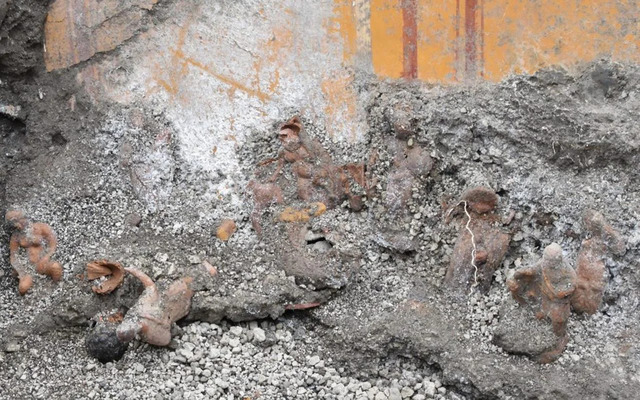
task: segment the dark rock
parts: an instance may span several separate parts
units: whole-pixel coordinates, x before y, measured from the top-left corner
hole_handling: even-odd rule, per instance
[[[128,347],[128,343],[124,343],[118,340],[116,333],[116,326],[108,323],[97,323],[95,327],[88,333],[84,343],[88,354],[103,363],[119,360],[124,354]]]

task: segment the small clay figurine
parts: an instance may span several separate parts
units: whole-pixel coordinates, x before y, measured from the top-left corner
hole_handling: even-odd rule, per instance
[[[117,338],[123,342],[130,342],[138,335],[140,339],[150,344],[158,346],[167,346],[171,340],[171,327],[173,323],[187,315],[190,309],[193,292],[189,287],[193,278],[183,278],[172,283],[166,291],[160,293],[155,283],[143,272],[133,268],[127,268],[126,271],[140,280],[144,287],[144,291],[136,303],[126,314],[124,320],[117,328]]]
[[[608,282],[608,273],[606,269],[604,260],[608,252],[618,255],[624,254],[625,244],[620,236],[598,211],[586,210],[583,216],[583,225],[590,237],[584,241],[578,254],[576,270],[577,276],[577,286],[571,300],[571,305],[575,311],[594,315],[602,302],[604,291]]]
[[[50,276],[55,282],[61,279],[63,270],[60,264],[51,260],[57,246],[57,240],[55,235],[50,226],[44,223],[31,223],[20,210],[11,210],[6,213],[5,218],[7,222],[15,227],[16,231],[12,234],[9,247],[10,251],[10,263],[17,275],[19,280],[19,292],[22,296],[30,289],[33,283],[33,276],[29,273],[28,264],[30,263],[34,265],[37,273]],[[26,250],[27,261],[22,257],[20,253],[21,248]]]
[[[515,300],[519,303],[530,307],[538,319],[545,319],[551,322],[554,334],[558,337],[558,341],[554,347],[539,355],[538,360],[542,362],[551,362],[562,353],[568,341],[567,324],[571,311],[570,300],[576,286],[576,272],[564,262],[561,247],[555,242],[545,248],[542,260],[533,266],[517,270],[512,277],[507,280],[507,285]]]
[[[491,189],[483,187],[477,187],[463,192],[461,200],[458,204],[463,208],[462,225],[456,242],[453,251],[450,264],[445,277],[445,283],[457,294],[465,294],[473,287],[478,287],[481,292],[485,293],[489,290],[494,273],[501,263],[508,249],[510,236],[495,225],[499,218],[493,213],[498,201],[498,197]]]
[[[411,200],[414,188],[419,185],[421,178],[429,174],[433,166],[433,161],[427,149],[422,147],[417,142],[409,144],[404,134],[408,133],[399,127],[400,131],[395,137],[387,138],[387,150],[393,157],[392,165],[387,176],[386,188],[383,197],[383,202],[386,216],[382,219],[382,225],[379,229],[379,237],[378,242],[385,247],[400,252],[415,251],[418,243],[416,236],[405,229],[405,225],[411,221],[413,215],[410,211],[409,204]]]

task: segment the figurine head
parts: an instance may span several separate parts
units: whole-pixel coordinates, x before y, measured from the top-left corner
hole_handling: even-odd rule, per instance
[[[296,151],[300,146],[300,139],[299,134],[301,130],[302,126],[300,119],[297,117],[293,117],[282,126],[279,133],[279,138],[282,143],[284,148],[289,151]]]
[[[10,210],[6,212],[5,218],[6,222],[10,224],[19,230],[23,230],[28,224],[28,220],[22,211],[13,209],[15,210]]]

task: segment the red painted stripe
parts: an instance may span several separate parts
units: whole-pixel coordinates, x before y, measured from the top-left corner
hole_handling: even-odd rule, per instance
[[[479,68],[480,76],[484,77],[485,52],[485,48],[484,33],[485,29],[484,22],[485,22],[484,15],[484,0],[480,0],[480,16],[481,20],[480,25],[479,39],[480,43]]]
[[[402,0],[403,28],[403,77],[407,79],[413,79],[417,78],[418,63],[417,58],[417,0]]]
[[[465,3],[465,71],[466,79],[473,80],[477,77],[478,63],[477,45],[478,35],[476,24],[476,13],[478,9],[478,0],[466,0]]]
[[[460,65],[460,52],[461,54],[460,47],[460,0],[456,0],[456,8],[455,31],[455,47],[456,51],[455,52],[455,74],[456,80],[459,79]]]

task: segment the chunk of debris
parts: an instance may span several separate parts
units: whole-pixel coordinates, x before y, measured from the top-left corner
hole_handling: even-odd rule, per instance
[[[358,270],[360,254],[357,249],[348,249],[335,245],[343,240],[337,232],[319,227],[323,234],[311,237],[309,233],[309,226],[305,223],[287,223],[268,228],[273,235],[281,238],[275,248],[275,253],[286,275],[294,277],[297,284],[313,290],[332,289],[339,289],[347,285],[353,274]],[[310,242],[306,238],[311,238]]]
[[[21,108],[20,106],[16,106],[5,104],[0,104],[0,115],[5,115],[14,119],[20,119],[21,115],[22,115]]]
[[[234,221],[230,219],[224,219],[216,231],[217,238],[223,241],[228,241],[233,234],[237,229],[236,225]]]
[[[503,232],[495,223],[499,219],[493,212],[497,204],[497,195],[490,189],[483,187],[477,187],[464,192],[461,200],[456,207],[462,206],[464,215],[461,221],[461,228],[453,250],[450,264],[445,277],[445,283],[458,295],[464,295],[475,286],[483,293],[488,293],[492,281],[494,272],[498,268],[507,252],[511,237],[508,233]]]
[[[33,223],[26,217],[22,211],[16,210],[8,210],[5,216],[5,220],[17,230],[11,235],[9,248],[10,252],[10,263],[17,275],[19,280],[18,288],[20,295],[24,295],[31,287],[33,283],[33,278],[31,273],[29,273],[29,264],[35,265],[35,272],[49,276],[55,281],[59,281],[62,277],[63,270],[61,265],[57,262],[52,261],[51,258],[55,252],[57,247],[57,240],[53,231],[50,226],[44,223]],[[26,252],[26,260],[23,253],[19,250],[23,248]]]
[[[107,294],[113,291],[123,283],[125,272],[124,267],[119,263],[106,260],[96,260],[87,264],[87,280],[94,280],[107,277],[107,279],[91,287],[93,291],[98,294]]]
[[[576,270],[577,278],[576,289],[571,299],[572,308],[578,312],[593,314],[597,311],[602,301],[608,281],[608,274],[605,264],[605,258],[608,252],[618,255],[624,254],[625,244],[618,232],[607,222],[602,214],[593,210],[586,210],[583,216],[583,225],[590,237],[584,241],[578,254]]]
[[[166,291],[161,293],[151,278],[141,271],[133,268],[127,268],[126,271],[140,280],[144,287],[144,291],[136,303],[126,314],[122,323],[117,329],[117,338],[123,342],[131,342],[137,335],[142,340],[150,344],[158,346],[167,346],[171,340],[171,328],[172,324],[187,315],[190,309],[193,292],[188,285],[194,280],[188,277],[179,279],[171,284]]]

